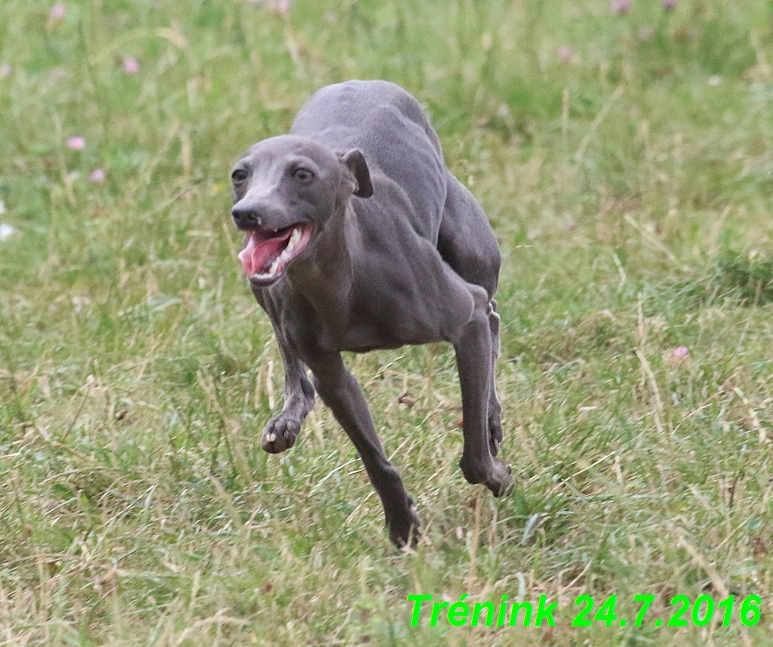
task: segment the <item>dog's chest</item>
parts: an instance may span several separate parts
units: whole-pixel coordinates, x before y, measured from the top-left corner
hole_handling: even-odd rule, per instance
[[[321,318],[318,339],[321,346],[334,351],[366,352],[371,350],[396,348],[406,345],[416,345],[449,340],[455,336],[455,332],[469,319],[471,300],[468,293],[454,295],[449,292],[442,298],[432,298],[418,290],[410,290],[406,285],[403,290],[389,290],[379,291],[371,288],[367,293],[346,306],[347,316],[344,324],[335,316],[330,319]]]
[[[362,352],[448,340],[448,325],[451,319],[438,302],[431,300],[414,302],[410,305],[384,295],[371,294],[368,299],[351,303],[325,304],[318,308],[309,302],[302,304],[295,300],[293,308],[282,308],[275,322],[280,333],[302,358],[312,357],[320,354],[345,351]]]
[[[284,282],[271,292],[278,297],[277,310],[272,317],[279,315],[279,326],[301,356],[319,353],[347,351],[362,352],[443,341],[453,341],[469,319],[473,308],[473,300],[469,285],[447,266],[433,245],[411,233],[399,230],[390,232],[391,236],[376,238],[362,237],[360,252],[351,255],[351,269],[347,271],[298,276],[291,281]]]

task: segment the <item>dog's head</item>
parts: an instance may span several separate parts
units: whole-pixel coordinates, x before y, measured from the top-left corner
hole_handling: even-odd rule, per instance
[[[262,141],[251,147],[233,167],[231,175],[234,203],[232,217],[237,227],[248,235],[246,248],[239,254],[245,273],[253,286],[260,287],[273,284],[282,276],[289,265],[299,259],[320,233],[331,216],[342,211],[351,196],[371,197],[373,189],[367,164],[360,150],[335,151],[309,139],[292,135],[284,135]]]

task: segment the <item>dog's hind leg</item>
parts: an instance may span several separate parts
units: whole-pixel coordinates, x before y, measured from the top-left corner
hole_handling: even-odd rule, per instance
[[[315,387],[324,403],[328,406],[357,449],[371,482],[380,498],[384,509],[386,523],[391,541],[399,547],[404,545],[415,544],[418,537],[419,521],[413,510],[413,501],[406,491],[400,476],[385,454],[368,410],[367,405],[357,381],[345,367],[339,353],[326,353],[316,358],[310,365],[315,379]]]
[[[492,455],[496,456],[503,437],[503,431],[501,423],[501,405],[496,390],[495,378],[496,374],[495,367],[499,352],[500,344],[499,337],[500,317],[496,310],[496,301],[492,298],[489,303],[488,317],[490,332],[491,354],[491,381],[489,385],[489,392],[488,410],[487,414],[491,448]]]
[[[503,461],[495,457],[492,449],[489,412],[489,396],[491,392],[492,368],[492,349],[489,303],[482,291],[476,289],[476,305],[471,319],[464,327],[454,344],[462,395],[464,445],[460,466],[467,482],[484,484],[498,497],[508,494],[512,486],[511,468]]]
[[[499,351],[499,336],[500,318],[496,311],[496,302],[493,298],[497,288],[501,257],[494,233],[483,210],[469,191],[454,177],[449,173],[447,188],[447,196],[438,238],[437,248],[444,260],[466,281],[484,288],[490,301],[488,311],[490,334],[491,374],[488,395],[488,419],[491,453],[497,455],[503,435],[501,420],[501,406],[496,392],[495,379],[495,366]]]
[[[284,366],[285,376],[284,403],[282,412],[271,420],[264,429],[262,434],[261,443],[264,450],[270,453],[279,453],[288,449],[293,446],[304,420],[314,405],[314,388],[306,376],[304,365],[282,341],[278,333],[277,338]]]

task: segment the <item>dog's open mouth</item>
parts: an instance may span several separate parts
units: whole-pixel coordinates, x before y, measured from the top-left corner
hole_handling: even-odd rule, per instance
[[[298,256],[308,243],[312,230],[310,225],[298,224],[286,228],[274,230],[253,230],[247,232],[248,238],[246,247],[239,253],[238,257],[242,264],[245,273],[253,284],[264,285],[271,284],[280,277],[289,263]]]

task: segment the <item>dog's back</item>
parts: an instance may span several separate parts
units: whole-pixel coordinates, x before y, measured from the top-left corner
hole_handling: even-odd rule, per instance
[[[447,193],[447,173],[439,141],[415,98],[397,85],[384,81],[350,81],[345,83],[326,86],[314,94],[304,105],[298,114],[289,132],[308,137],[335,149],[359,148],[364,153],[378,191],[379,174],[387,177],[404,191],[415,212],[406,214],[418,234],[436,244]]]

